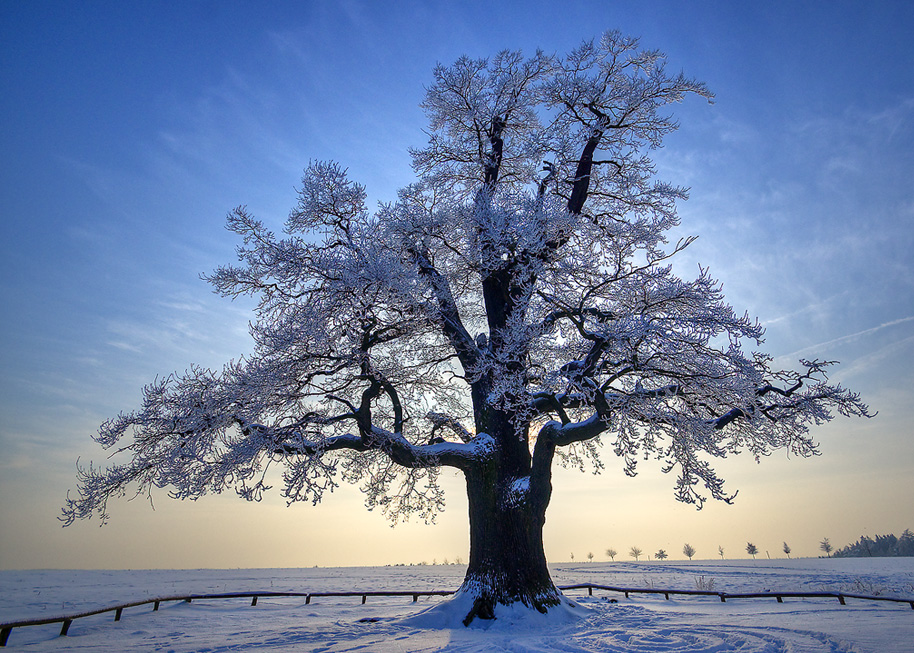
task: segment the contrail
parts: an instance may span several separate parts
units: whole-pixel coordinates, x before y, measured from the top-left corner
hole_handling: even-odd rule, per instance
[[[854,333],[806,347],[791,353],[783,355],[785,357],[792,357],[817,349],[829,346],[835,344],[850,341],[860,337],[874,333],[885,328],[912,321],[914,321],[914,315],[883,323],[877,326]]]

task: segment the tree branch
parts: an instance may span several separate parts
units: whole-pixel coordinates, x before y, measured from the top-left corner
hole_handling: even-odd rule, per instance
[[[463,443],[441,442],[424,445],[413,445],[403,435],[374,426],[367,436],[348,434],[334,436],[318,442],[311,442],[298,438],[277,443],[274,453],[286,455],[319,456],[331,451],[350,450],[359,452],[376,451],[384,453],[395,463],[403,467],[412,468],[447,466],[463,469],[478,465],[482,458],[494,454],[494,443],[491,437],[485,434],[479,435]]]
[[[438,304],[438,310],[442,323],[442,330],[454,349],[466,373],[475,368],[479,353],[474,341],[464,326],[461,319],[447,279],[440,274],[432,264],[426,253],[421,252],[417,249],[411,249],[407,252],[413,257],[421,276],[428,280]]]

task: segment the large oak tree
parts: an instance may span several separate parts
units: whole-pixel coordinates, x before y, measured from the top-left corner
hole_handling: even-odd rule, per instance
[[[489,59],[463,59],[437,69],[423,105],[429,119],[428,145],[412,152],[417,181],[401,190],[396,201],[369,212],[365,191],[337,163],[313,162],[305,171],[297,202],[280,238],[241,207],[229,214],[228,226],[243,238],[238,264],[217,269],[208,279],[224,296],[252,295],[259,300],[252,329],[253,354],[215,371],[195,367],[146,386],[141,407],[104,423],[95,439],[118,452],[112,465],[79,469],[79,495],[66,503],[64,521],[102,514],[110,497],[167,486],[178,499],[231,488],[247,499],[259,499],[270,464],[283,465],[283,495],[290,501],[318,501],[341,480],[361,484],[369,505],[396,516],[414,513],[427,517],[444,507],[438,477],[441,467],[457,468],[465,478],[469,504],[470,550],[466,577],[459,594],[468,606],[466,620],[496,617],[500,606],[518,602],[544,612],[562,600],[548,573],[542,537],[556,459],[595,462],[604,447],[623,459],[626,473],[634,474],[638,458],[654,456],[676,475],[675,497],[700,506],[707,497],[732,500],[710,462],[740,450],[759,456],[779,448],[804,457],[816,453],[807,426],[829,420],[833,413],[867,415],[858,396],[826,381],[827,362],[802,360],[795,370],[774,370],[767,355],[744,350],[760,344],[763,331],[756,321],[734,312],[705,268],[692,280],[675,275],[669,261],[692,241],[667,242],[664,234],[677,225],[676,203],[686,191],[657,179],[649,155],[676,126],[667,108],[690,94],[711,99],[705,85],[667,70],[662,53],[640,49],[636,40],[611,33],[562,57],[505,51]]]

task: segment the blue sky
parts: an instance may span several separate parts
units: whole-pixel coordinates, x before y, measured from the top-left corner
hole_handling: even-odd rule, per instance
[[[79,459],[102,461],[105,455],[89,438],[101,421],[137,404],[143,384],[193,363],[216,367],[247,352],[248,304],[217,299],[198,275],[233,259],[235,239],[222,228],[226,212],[240,203],[278,229],[294,201],[294,188],[309,159],[335,159],[367,187],[373,201],[387,200],[412,179],[407,148],[424,144],[421,101],[434,64],[509,48],[562,53],[609,28],[641,37],[643,46],[666,51],[670,66],[706,82],[717,95],[713,106],[695,99],[675,108],[682,127],[655,156],[663,179],[691,187],[691,199],[681,205],[682,233],[700,235],[677,264],[685,275],[707,264],[737,310],[747,310],[769,328],[765,349],[787,367],[800,356],[841,360],[833,378],[862,393],[879,415],[871,421],[839,420],[817,432],[823,455],[811,460],[725,461],[721,468],[739,495],[736,506],[709,506],[700,513],[674,503],[670,479],[647,465],[636,479],[626,479],[610,457],[602,477],[561,473],[546,529],[547,556],[556,561],[613,548],[678,551],[689,540],[705,558],[720,546],[739,556],[748,539],[775,553],[786,539],[799,555],[813,555],[822,536],[842,545],[859,536],[914,528],[909,479],[914,475],[914,432],[906,411],[914,404],[914,68],[914,5],[908,2],[500,2],[362,2],[0,3],[0,182],[3,234],[0,249],[0,567],[273,566],[375,564],[466,557],[466,508],[456,478],[439,525],[410,524],[391,530],[381,515],[364,512],[357,492],[339,492],[319,507],[285,506],[276,496],[257,506],[224,496],[178,505],[159,492],[154,513],[143,499],[115,506],[112,525],[79,524],[63,531],[55,520]]]

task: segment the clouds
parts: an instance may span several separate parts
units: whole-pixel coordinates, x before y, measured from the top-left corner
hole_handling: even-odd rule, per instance
[[[801,116],[765,130],[723,110],[723,116],[699,121],[699,127],[683,124],[685,152],[673,156],[669,168],[674,174],[687,166],[692,198],[682,207],[683,231],[701,235],[689,256],[711,266],[737,305],[744,303],[770,327],[801,323],[800,332],[814,329],[835,339],[850,330],[858,331],[905,316],[906,307],[914,306],[908,253],[914,245],[914,222],[911,210],[914,186],[901,180],[914,178],[914,161],[911,154],[911,103],[906,100],[867,110],[852,106],[813,118]],[[840,322],[846,328],[840,333],[830,329]],[[771,313],[758,314],[761,306]]]
[[[247,323],[251,316],[251,301],[229,303],[211,295],[201,295],[200,289],[189,288],[179,293],[154,298],[145,309],[129,314],[125,312],[105,320],[105,345],[123,352],[130,352],[136,355],[132,361],[134,365],[141,363],[145,369],[158,368],[157,374],[166,374],[175,369],[182,369],[193,363],[213,367],[217,367],[250,351],[252,346],[248,336]],[[109,359],[115,359],[120,355],[110,351],[106,354]]]
[[[785,358],[805,357],[830,348],[835,345],[853,342],[874,334],[888,328],[900,325],[904,325],[914,321],[914,316],[910,316],[890,321],[867,329],[815,344],[782,356]],[[901,342],[906,342],[911,338],[906,338]]]

